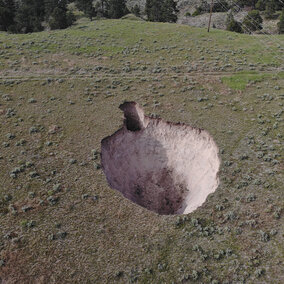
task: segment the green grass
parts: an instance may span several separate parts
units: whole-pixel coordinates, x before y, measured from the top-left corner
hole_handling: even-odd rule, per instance
[[[223,77],[222,78],[222,82],[232,89],[237,90],[243,90],[247,87],[249,83],[256,83],[264,81],[264,79],[268,79],[274,77],[281,79],[283,79],[283,76],[284,72],[282,72],[276,73],[276,76],[272,74],[266,73],[260,73],[253,71],[249,71],[251,72],[240,72],[231,76]]]
[[[6,261],[0,268],[0,279],[8,283],[169,283],[194,282],[192,275],[194,270],[198,272],[198,283],[226,282],[267,283],[281,283],[283,276],[283,212],[277,220],[274,213],[280,208],[284,211],[283,186],[283,110],[284,66],[283,49],[269,37],[242,35],[214,29],[208,34],[206,30],[173,24],[126,20],[104,20],[91,22],[86,19],[81,19],[70,29],[22,35],[0,33],[0,212],[0,261]],[[168,121],[180,122],[208,130],[219,148],[222,165],[219,173],[220,183],[216,192],[210,195],[204,205],[191,214],[181,226],[176,226],[178,216],[160,216],[137,206],[109,187],[102,170],[95,170],[92,158],[92,149],[100,150],[101,140],[121,127],[123,120],[122,114],[118,107],[125,100],[139,102],[147,115],[155,114]],[[10,177],[10,172],[25,162],[32,162],[33,166],[25,168],[16,178]],[[270,233],[273,228],[279,232],[264,243],[259,237],[259,231]],[[60,126],[60,131],[49,135],[49,128],[54,125]],[[254,273],[260,267],[267,271],[257,279]],[[23,229],[23,223],[35,221],[35,227]],[[61,191],[53,193],[53,185],[62,184]],[[51,195],[59,200],[53,206],[48,199]],[[31,135],[29,129],[35,126],[41,130]],[[21,208],[28,205],[34,208],[24,213]],[[191,219],[199,219],[200,226],[194,226]],[[29,172],[38,172],[39,177],[31,178]],[[247,202],[249,195],[256,195],[255,200]],[[6,116],[12,109],[16,112],[14,116]],[[233,251],[228,255],[220,253],[228,249]],[[27,140],[24,145],[16,145],[22,139]],[[66,238],[60,238],[61,232],[67,232]],[[15,139],[9,139],[9,133],[16,135]],[[283,35],[276,35],[278,40],[283,41]],[[28,195],[31,191],[35,193],[34,199]],[[194,245],[200,246],[202,251],[195,250]],[[70,165],[70,159],[74,159],[78,162]],[[14,216],[12,206],[18,212]],[[90,198],[81,198],[86,193]],[[37,101],[30,103],[31,97]],[[226,216],[236,216],[230,220]],[[53,233],[55,240],[49,239]]]
[[[261,82],[266,78],[268,78],[272,76],[271,74],[258,74],[244,73],[240,73],[229,77],[222,77],[222,82],[232,89],[237,90],[244,90],[250,82]]]

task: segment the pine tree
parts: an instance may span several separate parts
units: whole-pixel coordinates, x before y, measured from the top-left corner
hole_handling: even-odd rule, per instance
[[[92,19],[96,14],[95,9],[93,5],[93,0],[76,0],[75,2],[76,6],[79,10],[83,11],[84,14],[92,20]]]
[[[44,4],[45,16],[47,19],[49,18],[53,11],[57,6],[58,2],[58,0],[44,0]]]
[[[14,0],[0,0],[0,30],[4,31],[13,30],[14,28],[14,19],[16,11],[16,5]]]
[[[249,11],[247,16],[244,18],[243,23],[243,24],[246,28],[246,30],[253,31],[260,30],[262,29],[262,25],[263,19],[262,19],[258,10],[252,10],[250,11]]]
[[[271,0],[267,2],[265,8],[265,18],[268,19],[272,19],[274,18],[275,10],[275,5],[274,1]]]
[[[19,6],[16,12],[15,19],[16,26],[17,32],[24,33],[43,31],[42,21],[44,20],[44,0],[21,0],[23,1],[19,2]]]
[[[176,13],[178,12],[176,5],[176,2],[173,0],[164,0],[162,14],[163,12],[162,18],[163,16],[163,21],[167,22],[171,22],[175,23],[177,21],[177,17]]]
[[[233,13],[232,14],[231,10],[229,14],[227,14],[226,22],[226,26],[228,26],[231,21],[234,20]]]
[[[67,27],[67,24],[66,11],[58,7],[55,7],[52,12],[50,16],[49,23],[49,27],[50,25],[51,30],[58,29],[63,29]]]
[[[126,0],[109,0],[107,3],[107,14],[109,18],[117,19],[120,18],[125,15],[129,13],[129,11],[126,6]]]
[[[232,12],[230,12],[227,17],[226,22],[226,30],[240,33],[244,32],[242,30],[241,24],[234,19]]]
[[[275,10],[278,11],[279,10],[280,12],[283,8],[284,10],[284,1],[282,0],[271,0],[273,1],[275,6]]]
[[[162,22],[162,12],[161,14],[162,8],[162,0],[147,0],[146,2],[145,11],[147,15],[147,17],[149,21]]]
[[[213,12],[225,12],[229,10],[229,4],[224,0],[221,0],[217,1],[215,4],[214,2],[213,9],[212,8]]]
[[[75,19],[74,15],[70,12],[67,11],[67,1],[65,0],[56,0],[58,1],[53,1],[53,3],[49,2],[50,6],[46,7],[47,14],[49,14],[48,21],[49,25],[52,30],[55,29],[62,29],[66,28],[72,24],[75,20]]]
[[[147,17],[149,21],[162,22],[176,22],[177,18],[176,13],[177,13],[176,2],[173,0],[147,0],[146,3],[145,11],[147,15]]]
[[[260,11],[264,11],[266,7],[266,1],[264,0],[258,0],[258,2],[256,4],[256,9]]]
[[[278,30],[279,34],[284,34],[284,10],[283,8],[280,18],[280,20],[277,25],[278,25]]]
[[[258,0],[234,0],[233,3],[233,5],[237,5],[241,7],[247,6],[252,7],[254,8]]]
[[[45,17],[49,25],[50,29],[63,29],[73,24],[74,21],[76,20],[74,15],[70,12],[68,11],[67,6],[67,0],[44,0],[45,6]]]

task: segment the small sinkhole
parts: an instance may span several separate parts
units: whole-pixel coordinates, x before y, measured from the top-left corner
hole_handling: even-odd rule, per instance
[[[142,108],[136,102],[126,102],[119,107],[124,113],[124,126],[112,135],[103,139],[101,145],[101,153],[102,167],[110,187],[122,193],[124,197],[135,203],[159,214],[165,215],[190,213],[203,204],[209,194],[214,192],[218,186],[218,173],[220,162],[218,155],[218,148],[213,139],[207,131],[195,128],[188,125],[173,123],[145,116]]]

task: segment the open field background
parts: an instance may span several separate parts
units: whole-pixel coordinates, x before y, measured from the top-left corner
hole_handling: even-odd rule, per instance
[[[208,34],[206,30],[179,25],[117,20],[110,20],[91,22],[82,19],[76,26],[62,31],[46,32],[23,35],[0,34],[0,282],[7,283],[136,283],[284,283],[284,224],[283,220],[284,198],[283,122],[284,104],[284,36],[252,36],[213,30]],[[158,116],[166,120],[185,123],[208,130],[219,147],[222,164],[220,171],[220,185],[216,192],[208,197],[206,203],[192,214],[179,216],[159,216],[130,202],[108,187],[99,162],[100,141],[122,126],[122,114],[117,107],[125,100],[135,101],[142,105],[147,115]]]

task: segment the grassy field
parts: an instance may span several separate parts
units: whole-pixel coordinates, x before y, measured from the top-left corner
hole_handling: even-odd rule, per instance
[[[207,30],[180,25],[127,20],[105,20],[90,22],[83,19],[77,25],[67,30],[20,35],[0,33],[0,279],[5,283],[223,283],[283,283],[284,241],[284,183],[284,149],[283,145],[284,129],[283,117],[284,109],[284,36],[253,36],[231,33],[213,29],[208,35]],[[122,124],[122,114],[117,107],[125,100],[137,101],[143,107],[147,115],[155,115],[169,121],[182,122],[208,130],[219,147],[222,164],[220,171],[220,184],[215,193],[210,195],[204,205],[189,215],[173,216],[160,216],[128,201],[108,186],[95,151],[100,152],[100,140],[116,131]]]

